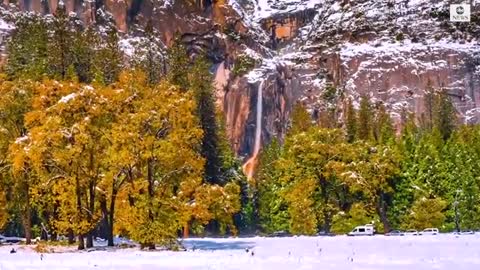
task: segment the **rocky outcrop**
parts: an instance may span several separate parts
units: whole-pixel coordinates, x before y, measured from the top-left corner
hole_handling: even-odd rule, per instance
[[[62,0],[68,11],[75,12],[86,23],[100,22],[109,13],[124,35],[135,35],[136,25],[151,21],[159,31],[161,40],[168,46],[177,34],[187,47],[191,57],[205,52],[212,63],[218,104],[224,111],[228,135],[236,152],[247,160],[254,154],[257,125],[257,109],[258,87],[262,81],[261,145],[265,145],[274,136],[282,139],[286,132],[291,107],[294,102],[303,101],[313,114],[323,108],[322,91],[329,85],[334,86],[343,93],[357,101],[361,95],[368,95],[375,101],[384,101],[394,118],[399,119],[399,112],[405,108],[421,116],[423,109],[423,94],[427,86],[447,90],[464,122],[477,124],[480,120],[480,48],[478,41],[480,34],[480,6],[474,6],[471,24],[448,22],[448,7],[451,1],[443,0],[415,1],[401,0],[275,0],[96,0],[92,1],[72,0]],[[20,10],[39,12],[45,14],[54,12],[59,4],[59,0],[3,0],[3,6],[16,2]],[[252,58],[254,63],[246,72],[238,72],[241,58]]]

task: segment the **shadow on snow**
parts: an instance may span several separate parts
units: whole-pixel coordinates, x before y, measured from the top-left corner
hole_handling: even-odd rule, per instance
[[[189,239],[183,241],[184,246],[188,249],[207,250],[240,250],[251,249],[255,246],[254,242],[243,241],[241,240],[236,240],[225,242],[218,242],[214,240],[193,239]]]

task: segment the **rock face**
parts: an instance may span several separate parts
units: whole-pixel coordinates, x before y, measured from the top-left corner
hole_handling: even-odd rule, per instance
[[[151,20],[161,34],[161,38],[168,47],[177,33],[193,55],[206,52],[212,63],[219,106],[224,110],[227,127],[227,133],[236,152],[247,160],[254,154],[256,140],[258,86],[263,85],[260,144],[264,145],[273,137],[283,138],[287,128],[291,106],[298,101],[303,101],[313,112],[322,109],[323,102],[320,96],[327,85],[333,86],[358,102],[361,95],[368,95],[375,101],[384,101],[394,118],[399,119],[399,112],[405,108],[421,116],[424,91],[428,86],[447,90],[455,104],[459,114],[466,123],[480,122],[480,48],[478,41],[480,34],[480,5],[472,6],[472,23],[453,23],[449,21],[449,1],[441,0],[261,0],[63,0],[67,10],[76,13],[87,23],[96,23],[102,13],[110,13],[120,29],[127,35],[134,35],[134,26]],[[59,4],[58,0],[17,0],[19,10],[52,13]],[[255,64],[249,67],[249,72],[237,73],[243,57],[254,60]]]

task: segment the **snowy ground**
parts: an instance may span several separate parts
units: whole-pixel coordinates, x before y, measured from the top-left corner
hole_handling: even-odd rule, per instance
[[[11,246],[0,247],[0,270],[13,269],[111,269],[163,269],[268,269],[281,270],[285,269],[366,270],[396,270],[400,269],[417,270],[435,269],[456,270],[473,270],[480,269],[480,235],[442,235],[438,236],[415,236],[393,237],[378,236],[372,237],[309,237],[287,238],[250,238],[228,239],[195,239],[186,241],[186,245],[191,248],[195,245],[196,251],[175,252],[158,251],[154,252],[140,251],[136,249],[129,249],[113,251],[104,251],[46,254],[41,261],[39,254],[29,250],[21,250],[14,254],[9,253]],[[246,252],[247,248],[254,251],[254,255]]]

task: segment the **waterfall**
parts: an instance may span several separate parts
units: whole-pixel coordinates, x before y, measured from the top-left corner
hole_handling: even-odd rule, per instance
[[[255,142],[254,147],[253,156],[257,156],[260,150],[261,143],[262,125],[263,102],[263,88],[264,80],[262,80],[259,85],[258,88],[257,100],[256,109],[256,123]]]
[[[263,101],[263,88],[264,80],[262,80],[258,86],[258,90],[256,108],[256,123],[255,138],[254,147],[252,155],[243,166],[244,173],[250,180],[253,176],[258,154],[260,150],[261,145],[262,125]]]

